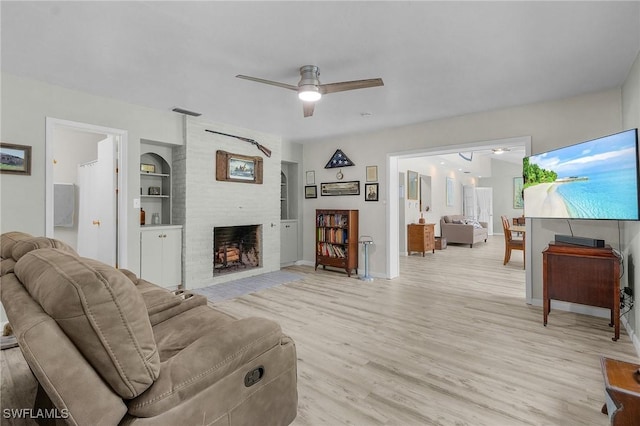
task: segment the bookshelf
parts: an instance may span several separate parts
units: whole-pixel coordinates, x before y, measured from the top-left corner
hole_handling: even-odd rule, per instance
[[[325,268],[328,266],[344,269],[350,278],[352,269],[357,275],[358,261],[358,210],[316,210],[316,215],[315,219],[316,227],[316,255],[315,270],[320,264]]]

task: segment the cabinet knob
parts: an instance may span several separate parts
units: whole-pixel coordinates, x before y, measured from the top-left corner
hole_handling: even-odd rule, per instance
[[[100,224],[101,224],[99,220],[93,220],[92,223],[93,225],[100,226]]]

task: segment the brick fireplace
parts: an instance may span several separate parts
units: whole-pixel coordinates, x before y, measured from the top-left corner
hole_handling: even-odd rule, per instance
[[[233,226],[215,227],[213,230],[213,275],[214,277],[220,274],[242,271],[253,268],[257,268],[261,266],[261,225],[246,225],[242,226]]]
[[[280,207],[281,139],[271,135],[211,122],[200,117],[185,117],[185,144],[173,149],[173,164],[171,181],[174,188],[172,195],[173,222],[184,226],[183,257],[183,275],[186,288],[195,289],[274,271],[280,270]],[[243,255],[242,258],[257,257],[259,266],[251,267],[241,264],[229,267],[233,253],[227,254],[226,272],[214,268],[214,253],[218,253],[220,249],[214,241],[214,227],[243,227],[248,225],[259,226],[258,232],[257,255]],[[216,150],[221,150],[241,155],[263,157],[263,184],[239,182],[217,181],[216,176]],[[266,157],[254,145],[232,138],[207,132],[209,129],[255,139],[273,151],[271,157]]]

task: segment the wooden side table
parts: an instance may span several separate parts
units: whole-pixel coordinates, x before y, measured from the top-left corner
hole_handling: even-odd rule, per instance
[[[435,224],[410,224],[408,227],[407,237],[408,255],[410,255],[412,251],[421,252],[424,258],[425,252],[430,250],[435,254],[435,232],[434,230]]]
[[[601,357],[601,365],[604,378],[606,402],[602,408],[602,412],[609,415],[610,424],[614,426],[631,426],[640,424],[640,365],[625,362],[604,357]]]

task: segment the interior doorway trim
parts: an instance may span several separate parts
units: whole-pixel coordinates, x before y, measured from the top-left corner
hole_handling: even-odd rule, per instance
[[[400,268],[399,263],[399,233],[398,229],[400,196],[399,192],[398,167],[398,159],[422,156],[440,155],[486,149],[501,145],[513,145],[520,144],[524,146],[526,156],[531,155],[531,136],[522,136],[495,140],[479,141],[463,144],[429,147],[399,152],[387,153],[387,171],[386,178],[388,193],[388,199],[386,215],[386,223],[387,257],[386,261],[387,279],[399,277]],[[527,304],[532,302],[532,273],[529,267],[525,272],[526,298]],[[526,265],[531,265],[531,238],[526,238]],[[531,221],[527,221],[526,233],[531,234]]]
[[[118,167],[117,184],[118,188],[117,199],[117,264],[119,268],[126,268],[128,255],[127,248],[128,225],[127,218],[127,193],[128,135],[126,130],[112,128],[85,123],[46,117],[45,148],[46,163],[45,172],[45,235],[52,238],[54,234],[54,181],[53,176],[54,146],[54,130],[59,127],[63,127],[88,132],[107,134],[115,136],[117,141],[117,159]]]

